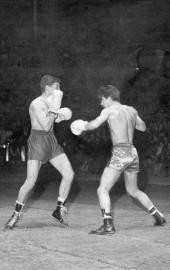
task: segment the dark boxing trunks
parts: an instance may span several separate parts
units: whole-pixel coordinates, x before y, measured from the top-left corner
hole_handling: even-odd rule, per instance
[[[139,172],[139,161],[138,154],[136,149],[133,145],[129,144],[115,144],[114,146],[113,144],[112,155],[110,159],[107,164],[107,168],[108,167],[122,171],[137,172],[135,173]]]
[[[41,161],[44,163],[45,163],[50,160],[57,156],[58,156],[64,152],[63,148],[59,145],[53,131],[48,132],[41,130],[32,130],[29,137],[28,142],[28,160],[36,160]]]

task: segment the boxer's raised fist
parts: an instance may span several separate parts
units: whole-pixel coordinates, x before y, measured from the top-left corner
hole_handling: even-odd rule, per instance
[[[63,92],[60,90],[54,90],[52,94],[48,97],[47,102],[47,103],[49,107],[49,108],[48,112],[51,113],[49,112],[56,114],[57,114],[57,110],[60,108],[63,96]]]
[[[70,120],[72,116],[72,112],[69,108],[65,107],[58,109],[57,112],[57,117],[56,115],[55,123],[58,123],[65,120]]]

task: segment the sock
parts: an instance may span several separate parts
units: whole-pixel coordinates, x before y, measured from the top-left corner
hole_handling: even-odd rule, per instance
[[[110,212],[108,213],[105,212],[104,217],[102,218],[106,219],[104,218],[111,219],[112,219],[111,213]]]
[[[149,208],[148,211],[150,214],[151,215],[156,215],[154,214],[159,213],[160,215],[160,213],[156,207],[154,206],[153,206]]]
[[[20,212],[24,205],[24,204],[17,201],[16,202],[15,207],[15,211],[18,212]]]
[[[150,214],[151,215],[155,214],[156,212],[156,207],[153,206],[149,208],[148,211]]]
[[[163,214],[154,206],[153,206],[147,210],[149,211],[149,212],[151,216],[152,216],[157,220],[161,218],[163,218]]]
[[[58,206],[65,205],[65,201],[66,202],[64,198],[58,197],[57,207]]]
[[[105,212],[105,209],[101,209],[101,211],[103,219],[107,218],[111,219],[110,218],[112,219],[111,213],[110,212],[108,213]]]

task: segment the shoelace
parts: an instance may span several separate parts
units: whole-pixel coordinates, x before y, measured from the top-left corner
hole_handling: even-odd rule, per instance
[[[19,218],[21,214],[22,213],[14,212],[9,220],[7,224],[15,224],[15,223]]]
[[[12,216],[13,217],[20,217],[22,213],[21,212],[17,212],[15,211]]]
[[[65,206],[61,205],[60,211],[61,210],[60,212],[62,217],[64,217],[64,219],[67,213],[67,208]]]

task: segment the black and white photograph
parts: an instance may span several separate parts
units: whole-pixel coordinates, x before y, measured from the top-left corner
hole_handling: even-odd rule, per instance
[[[0,270],[159,270],[169,270],[170,264],[170,105],[170,0],[0,0],[0,217]]]

